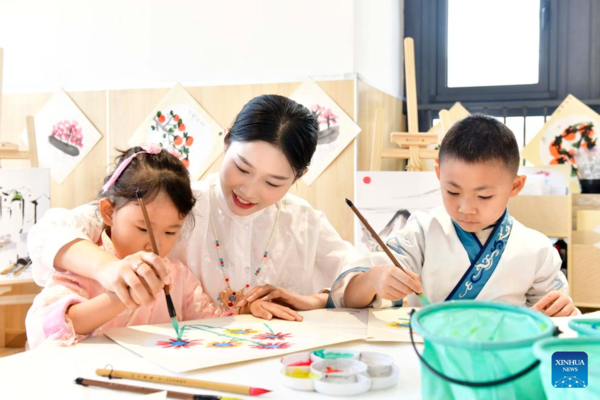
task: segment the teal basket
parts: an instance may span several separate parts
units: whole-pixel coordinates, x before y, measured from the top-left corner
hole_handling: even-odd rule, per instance
[[[569,328],[577,332],[579,337],[584,337],[588,336],[595,337],[600,340],[600,319],[572,319],[569,323]]]
[[[540,374],[545,392],[548,399],[555,400],[579,400],[600,399],[600,339],[589,337],[578,337],[580,338],[562,339],[549,339],[543,340],[535,344],[534,349],[535,356],[541,361]],[[552,376],[552,357],[553,353],[558,351],[563,352],[585,352],[588,357],[588,382],[585,382],[585,387],[572,388],[566,387],[562,388],[553,386],[555,383]]]
[[[545,397],[537,368],[539,364],[533,354],[532,346],[538,340],[551,337],[557,333],[551,319],[539,312],[522,307],[501,303],[464,300],[440,303],[426,307],[411,315],[409,327],[413,346],[422,363],[422,398],[427,399],[508,399],[536,399]],[[424,338],[424,352],[420,355],[412,339],[413,329]]]

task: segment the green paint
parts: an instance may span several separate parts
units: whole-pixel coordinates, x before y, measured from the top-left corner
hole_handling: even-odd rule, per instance
[[[264,323],[264,324],[270,332],[271,334],[275,335],[275,333],[270,327],[268,324]]]
[[[326,354],[325,349],[321,349],[313,352],[315,355],[323,359],[350,359],[354,357],[354,354],[350,353],[342,353],[330,351],[329,350]]]
[[[539,325],[541,330],[545,330],[547,328],[547,324],[546,323],[542,323]]]
[[[431,304],[425,296],[421,293],[422,294],[418,294],[418,296],[423,304],[423,305],[427,306]]]
[[[215,327],[207,325],[186,325],[181,328],[181,336],[184,333],[185,329],[194,329],[212,333],[218,336],[226,337],[232,341],[241,341],[248,342],[252,343],[256,345],[262,346],[262,343],[257,341],[236,337],[213,331],[212,329],[225,329],[227,328]]]
[[[171,318],[172,325],[177,335],[177,339],[178,341],[181,340],[183,333],[183,329],[180,329],[179,326],[178,322],[175,316]]]

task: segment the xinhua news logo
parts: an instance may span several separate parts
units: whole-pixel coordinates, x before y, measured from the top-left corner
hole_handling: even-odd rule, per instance
[[[556,388],[586,388],[588,385],[588,355],[584,352],[555,352],[552,356],[552,385]]]

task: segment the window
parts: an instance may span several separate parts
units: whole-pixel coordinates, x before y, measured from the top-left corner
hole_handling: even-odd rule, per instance
[[[448,0],[447,33],[447,83],[450,88],[534,84],[539,83],[540,55],[540,0],[505,0],[501,2],[485,0]]]
[[[550,28],[552,21],[550,7],[553,0],[438,0],[436,10],[438,23],[437,25],[435,66],[436,88],[432,101],[437,102],[464,100],[485,100],[542,99],[554,97],[556,84],[556,52],[550,44],[555,34]]]

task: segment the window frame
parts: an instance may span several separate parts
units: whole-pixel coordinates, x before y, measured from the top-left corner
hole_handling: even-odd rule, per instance
[[[546,99],[555,98],[557,90],[557,64],[558,24],[557,12],[551,12],[558,9],[556,0],[540,0],[540,40],[539,81],[535,84],[471,87],[459,87],[449,88],[447,82],[447,50],[448,0],[438,0],[431,3],[437,10],[428,10],[437,14],[434,18],[437,22],[436,36],[432,38],[436,45],[429,55],[436,61],[425,63],[434,66],[429,73],[431,79],[435,77],[434,84],[430,86],[430,102],[512,100],[516,99],[523,100]]]

